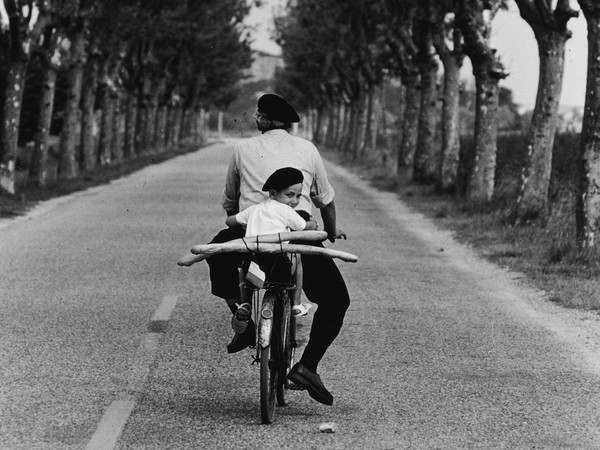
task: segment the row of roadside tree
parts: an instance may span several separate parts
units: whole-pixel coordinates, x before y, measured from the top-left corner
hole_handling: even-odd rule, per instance
[[[253,3],[248,0],[206,0],[199,2],[178,0],[4,0],[5,13],[0,38],[0,96],[2,103],[0,137],[0,184],[4,191],[14,193],[18,190],[17,173],[25,171],[30,181],[44,187],[56,179],[73,179],[102,165],[117,164],[144,152],[157,152],[180,145],[184,141],[196,143],[203,138],[206,124],[206,111],[213,106],[227,105],[235,96],[236,85],[251,62],[249,33],[243,21]]]
[[[289,3],[285,14],[277,19],[277,39],[282,48],[285,65],[277,80],[278,89],[304,109],[314,111],[313,137],[355,156],[372,152],[376,144],[377,120],[383,90],[392,82],[401,82],[403,96],[400,140],[397,144],[395,157],[389,160],[397,172],[419,183],[433,183],[442,191],[456,190],[459,172],[460,136],[469,132],[460,129],[461,68],[466,57],[470,59],[475,82],[475,118],[472,133],[474,141],[465,193],[470,202],[486,204],[492,200],[495,186],[499,115],[500,81],[509,75],[490,42],[493,18],[501,8],[518,7],[522,17],[532,27],[539,49],[539,86],[535,108],[525,137],[526,155],[522,168],[513,217],[518,224],[547,215],[552,155],[564,70],[565,44],[571,36],[567,23],[582,11],[588,23],[588,76],[581,141],[578,151],[576,213],[578,243],[585,248],[597,247],[600,225],[600,4],[593,0],[559,0],[552,2],[529,0],[352,0],[343,3],[331,0],[297,0]],[[442,139],[435,139],[439,128]],[[441,100],[441,115],[436,111]]]

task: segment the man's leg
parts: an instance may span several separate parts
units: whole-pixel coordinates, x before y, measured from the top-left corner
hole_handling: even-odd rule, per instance
[[[346,285],[339,270],[331,258],[309,255],[302,255],[302,259],[304,275],[304,292],[309,300],[319,305],[314,316],[308,343],[298,364],[293,367],[288,376],[293,382],[305,386],[310,396],[317,401],[329,405],[333,404],[333,397],[323,384],[317,372],[318,365],[328,348],[338,335],[350,302]]]
[[[337,337],[341,329],[345,315],[350,303],[349,295],[343,277],[332,259],[327,257],[312,255],[303,255],[302,259],[304,276],[303,281],[303,289],[309,301],[319,304],[313,319],[309,340],[301,358],[300,363],[312,372],[317,372],[317,367],[327,349]]]

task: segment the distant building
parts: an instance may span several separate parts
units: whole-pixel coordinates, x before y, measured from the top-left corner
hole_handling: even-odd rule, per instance
[[[245,75],[247,76],[243,81],[247,83],[262,80],[271,80],[274,76],[275,72],[277,68],[283,67],[283,59],[281,56],[272,54],[258,50],[253,51],[253,62],[251,67],[247,71]]]

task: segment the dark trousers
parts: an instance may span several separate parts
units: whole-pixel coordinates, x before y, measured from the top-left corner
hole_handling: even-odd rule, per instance
[[[344,316],[349,306],[350,300],[346,285],[340,272],[335,263],[331,258],[315,255],[302,255],[303,277],[303,290],[306,296],[311,302],[319,305],[314,316],[309,340],[300,361],[308,369],[316,372],[317,366],[328,348],[338,335],[343,323]],[[238,253],[225,253],[209,257],[206,261],[209,265],[212,290],[213,294],[224,299],[231,299],[239,297],[239,274],[238,270],[241,266],[244,258],[244,254]],[[210,243],[221,243],[244,236],[244,231],[240,226],[221,230]],[[305,244],[323,247],[322,242],[301,242]]]

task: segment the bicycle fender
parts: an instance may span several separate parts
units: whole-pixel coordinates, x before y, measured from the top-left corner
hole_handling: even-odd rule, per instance
[[[270,345],[271,336],[273,319],[274,297],[273,292],[268,291],[264,294],[261,311],[260,329],[259,336],[259,345],[264,348]]]
[[[271,334],[272,328],[272,319],[268,319],[262,318],[261,323],[259,339],[259,343],[262,348],[268,347],[270,343]]]

